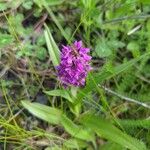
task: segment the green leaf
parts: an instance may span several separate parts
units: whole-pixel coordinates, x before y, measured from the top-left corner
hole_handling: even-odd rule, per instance
[[[0,34],[0,48],[2,48],[12,43],[14,39],[13,38],[11,35],[5,34]]]
[[[134,57],[136,57],[140,56],[140,50],[139,52],[140,48],[139,44],[135,41],[131,41],[127,46],[127,49],[131,51]]]
[[[101,150],[127,150],[120,145],[112,142],[107,142],[107,143],[101,146],[100,149]]]
[[[27,0],[23,2],[22,6],[26,9],[28,10],[32,8],[33,2],[34,1]]]
[[[22,23],[24,19],[24,15],[20,13],[17,13],[17,14],[13,16],[14,15],[10,15],[8,19],[11,24],[9,27],[9,32],[15,37],[17,36],[15,34],[19,35],[21,37],[28,38],[26,37],[29,33],[30,35],[33,31],[33,28],[32,27],[28,28],[30,27],[26,28],[24,28]],[[27,41],[28,43],[28,40]]]
[[[82,127],[84,126],[79,126],[77,125],[63,114],[61,110],[52,107],[48,107],[48,106],[37,103],[32,103],[28,101],[21,101],[22,105],[31,113],[37,117],[52,124],[62,125],[68,133],[74,137],[84,140],[89,141],[94,141],[94,136],[91,132],[91,130],[87,130]]]
[[[77,139],[70,139],[68,140],[63,144],[66,146],[66,147],[75,149],[79,149],[79,146],[76,140]]]
[[[39,46],[42,46],[46,44],[45,38],[43,33],[42,36],[41,34],[38,38],[37,36],[37,42],[35,43]]]
[[[147,4],[147,5],[150,4],[150,0],[138,0],[140,3]]]
[[[55,108],[46,106],[38,103],[32,103],[28,101],[23,101],[21,102],[24,107],[31,113],[37,117],[50,123],[55,124],[59,124],[61,119],[62,113],[61,111]]]
[[[86,130],[83,126],[79,126],[75,124],[68,118],[64,115],[63,115],[61,119],[61,123],[67,132],[69,133],[74,137],[84,140],[88,141],[92,141],[94,140],[94,136],[91,132],[91,130]]]
[[[121,48],[125,46],[125,44],[124,43],[120,41],[114,40],[110,39],[112,40],[108,40],[104,38],[102,38],[102,39],[97,41],[97,45],[96,46],[95,51],[99,57],[106,57],[110,56],[113,52],[114,51],[115,51],[119,48]]]
[[[130,51],[135,50],[137,50],[135,49],[139,50],[139,44],[136,42],[133,41],[129,43],[127,47],[127,49],[132,50]]]
[[[134,10],[135,9],[135,5],[132,4],[134,4],[134,0],[131,1],[127,1],[122,4],[124,5],[119,6],[121,7],[116,8],[113,14],[113,17],[116,18],[117,18],[130,13],[130,11]],[[136,1],[138,0],[135,0]]]
[[[145,119],[133,120],[128,119],[124,120],[118,120],[121,125],[123,125],[123,126],[128,128],[129,127],[134,127],[132,128],[139,127],[145,128],[149,129],[150,127],[150,119]]]
[[[47,26],[46,24],[45,27],[44,33],[48,49],[50,57],[51,57],[52,62],[54,66],[58,66],[60,61],[60,52],[54,40],[48,27]]]
[[[5,2],[0,2],[0,11],[3,11],[7,9],[8,8],[8,4]]]
[[[104,39],[100,40],[97,42],[97,44],[95,50],[98,56],[101,57],[107,57],[111,55],[112,53],[112,51],[108,44],[108,42]]]
[[[43,47],[39,47],[36,51],[36,55],[40,60],[44,60],[46,58],[47,54],[46,49]]]
[[[110,122],[100,118],[100,117],[92,115],[86,115],[82,117],[80,122],[85,125],[85,126],[90,128],[98,134],[99,136],[111,141],[131,150],[146,150],[146,147],[143,142],[140,141],[130,136],[125,133],[124,133],[116,127],[110,123]]]
[[[48,91],[44,91],[44,93],[48,94],[46,95],[55,96],[60,96],[68,100],[68,101],[72,103],[73,101],[73,100],[67,91],[62,89],[61,91],[61,89],[57,89],[57,90]]]
[[[88,145],[85,141],[77,139],[73,138],[75,139],[72,138],[70,139],[68,139],[68,140],[64,142],[64,145],[68,148],[77,149],[82,148],[86,148]]]
[[[121,48],[123,48],[125,45],[126,44],[122,42],[117,40],[110,40],[109,42],[108,40],[108,45],[113,49],[116,51],[116,49]]]

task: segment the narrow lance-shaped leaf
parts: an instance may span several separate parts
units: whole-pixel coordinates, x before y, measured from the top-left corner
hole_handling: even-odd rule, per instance
[[[111,141],[118,144],[122,145],[122,146],[131,150],[146,150],[146,147],[143,142],[141,142],[138,140],[130,136],[125,133],[124,133],[108,121],[105,120],[91,114],[92,115],[86,115],[83,117],[82,118],[80,122],[86,126],[84,127],[89,127],[99,135],[99,136]]]
[[[90,130],[86,130],[86,129],[82,127],[84,126],[79,126],[75,124],[68,118],[64,115],[63,114],[61,121],[61,123],[67,132],[71,134],[73,137],[78,137],[76,138],[82,139],[88,141],[93,141],[94,139],[94,137],[93,132],[92,134]]]
[[[46,24],[45,27],[44,33],[48,49],[49,54],[51,59],[54,66],[58,66],[60,61],[60,52],[54,40],[48,27],[47,26]]]
[[[53,124],[59,124],[61,119],[62,113],[61,111],[57,109],[52,107],[48,107],[48,106],[37,103],[32,103],[28,101],[22,101],[22,105],[31,113],[37,117],[46,121]]]
[[[22,101],[22,105],[31,113],[37,117],[52,124],[62,125],[68,133],[72,136],[83,140],[90,141],[94,141],[94,137],[92,133],[91,135],[91,131],[86,129],[81,126],[76,125],[73,121],[72,121],[64,114],[63,114],[61,110],[51,107],[37,103],[32,103],[28,101]]]
[[[71,102],[72,104],[73,100],[69,94],[67,90],[59,89],[56,90],[46,91],[43,92],[50,96],[60,96],[66,99],[70,102]]]
[[[125,119],[122,119],[118,120],[120,124],[124,126],[126,128],[134,128],[138,127],[145,128],[149,129],[150,127],[150,119],[141,119],[135,120]]]

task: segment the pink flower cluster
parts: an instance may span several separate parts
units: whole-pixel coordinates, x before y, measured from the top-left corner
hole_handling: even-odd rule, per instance
[[[88,52],[91,50],[88,48],[83,47],[82,42],[83,41],[76,41],[70,46],[63,46],[61,53],[61,61],[59,66],[57,66],[58,76],[64,86],[66,86],[71,85],[80,87],[85,85],[87,73],[91,70],[90,64],[89,63],[91,59],[91,56],[88,55]]]

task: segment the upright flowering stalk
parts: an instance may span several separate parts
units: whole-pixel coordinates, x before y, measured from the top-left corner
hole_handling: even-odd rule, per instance
[[[58,76],[64,86],[72,85],[78,87],[84,86],[87,74],[91,69],[90,64],[89,66],[90,59],[91,61],[91,56],[88,55],[88,52],[91,50],[88,48],[83,47],[82,42],[83,41],[75,41],[74,44],[73,44],[69,46],[63,46],[61,53],[61,61],[59,66],[57,66]]]

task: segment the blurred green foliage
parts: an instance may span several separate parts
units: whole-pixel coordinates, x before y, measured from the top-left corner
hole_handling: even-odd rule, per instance
[[[95,149],[106,150],[124,150],[128,149],[135,150],[143,150],[150,149],[150,50],[150,0],[47,0],[0,0],[0,15],[1,19],[0,24],[0,149],[32,150],[51,149],[86,149],[91,150]],[[60,52],[62,45],[70,44],[76,40],[82,40],[84,45],[91,48],[92,59],[91,63],[93,70],[88,76],[85,88],[63,88],[58,79],[55,67],[59,64]]]

